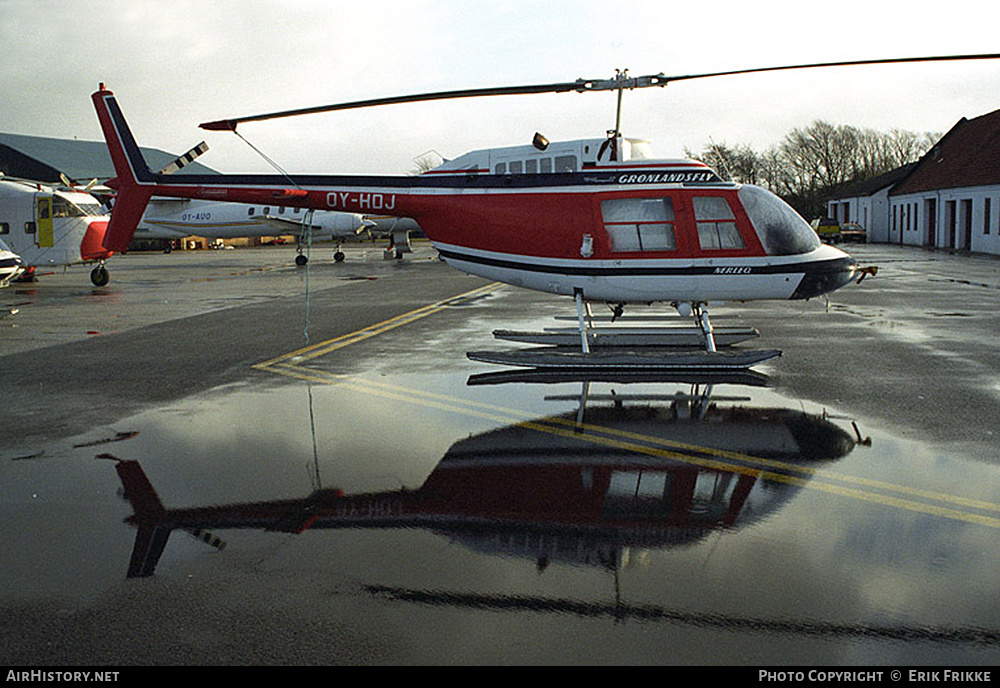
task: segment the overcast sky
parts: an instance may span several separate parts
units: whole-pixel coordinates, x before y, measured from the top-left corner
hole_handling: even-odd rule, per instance
[[[608,1],[342,0],[103,0],[99,3],[47,0],[0,0],[0,132],[96,140],[102,139],[89,97],[101,81],[114,91],[140,144],[180,153],[204,139],[211,149],[201,161],[224,172],[266,172],[272,169],[233,134],[198,130],[202,121],[358,99],[451,89],[609,78],[621,67],[633,74],[686,74],[787,64],[924,55],[1000,52],[1000,3],[960,0],[940,4],[842,0],[834,3],[625,0]],[[974,117],[1000,108],[1000,59],[984,62],[841,68],[698,80],[626,93],[623,126],[626,135],[650,140],[660,157],[675,157],[712,141],[766,148],[779,142],[786,132],[818,119],[865,128],[944,132],[962,117]],[[536,130],[555,140],[601,136],[614,124],[614,95],[568,93],[404,105],[241,125],[240,133],[290,172],[409,174],[416,158],[430,149],[450,158],[475,148],[529,143]]]

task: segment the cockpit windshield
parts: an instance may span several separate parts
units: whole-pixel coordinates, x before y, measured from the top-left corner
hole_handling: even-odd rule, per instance
[[[53,196],[52,213],[54,218],[96,216],[101,215],[101,206],[95,201],[86,201],[76,202],[56,192]],[[80,197],[87,198],[81,194]]]
[[[817,235],[798,213],[776,195],[762,188],[744,184],[739,191],[739,198],[766,252],[770,255],[792,255],[806,253],[820,247],[821,243]]]

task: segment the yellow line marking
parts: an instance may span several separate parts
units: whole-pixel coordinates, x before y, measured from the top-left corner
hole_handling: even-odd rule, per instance
[[[258,369],[266,369],[294,359],[296,364],[316,358],[398,327],[405,325],[427,316],[438,312],[454,304],[494,290],[502,285],[498,283],[492,283],[436,303],[428,305],[347,334],[299,349],[253,366]]]
[[[835,472],[741,453],[689,444],[613,428],[585,423],[557,416],[532,419],[523,411],[468,399],[404,387],[384,381],[322,371],[302,364],[329,353],[441,311],[449,306],[493,290],[501,285],[493,283],[338,337],[285,354],[252,367],[277,374],[316,383],[340,386],[363,393],[495,422],[511,423],[552,435],[588,441],[595,444],[718,470],[743,474],[893,507],[1000,529],[1000,518],[962,511],[958,507],[1000,512],[1000,504]],[[956,507],[942,506],[920,502],[915,499],[929,500]],[[717,458],[704,458],[673,450],[695,453]],[[874,490],[899,493],[905,497],[892,496]],[[781,473],[776,470],[800,473],[801,477]],[[837,486],[837,481],[862,487]]]

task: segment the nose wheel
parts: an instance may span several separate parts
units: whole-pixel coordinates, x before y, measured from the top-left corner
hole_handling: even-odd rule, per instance
[[[101,287],[105,286],[109,283],[110,279],[109,271],[108,271],[103,262],[102,262],[91,271],[90,276],[91,281],[94,286]]]

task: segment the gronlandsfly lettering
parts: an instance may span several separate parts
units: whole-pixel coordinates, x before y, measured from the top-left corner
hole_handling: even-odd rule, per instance
[[[703,171],[695,172],[646,173],[632,173],[620,175],[617,180],[619,184],[644,184],[667,183],[712,182],[719,180],[713,171]]]

